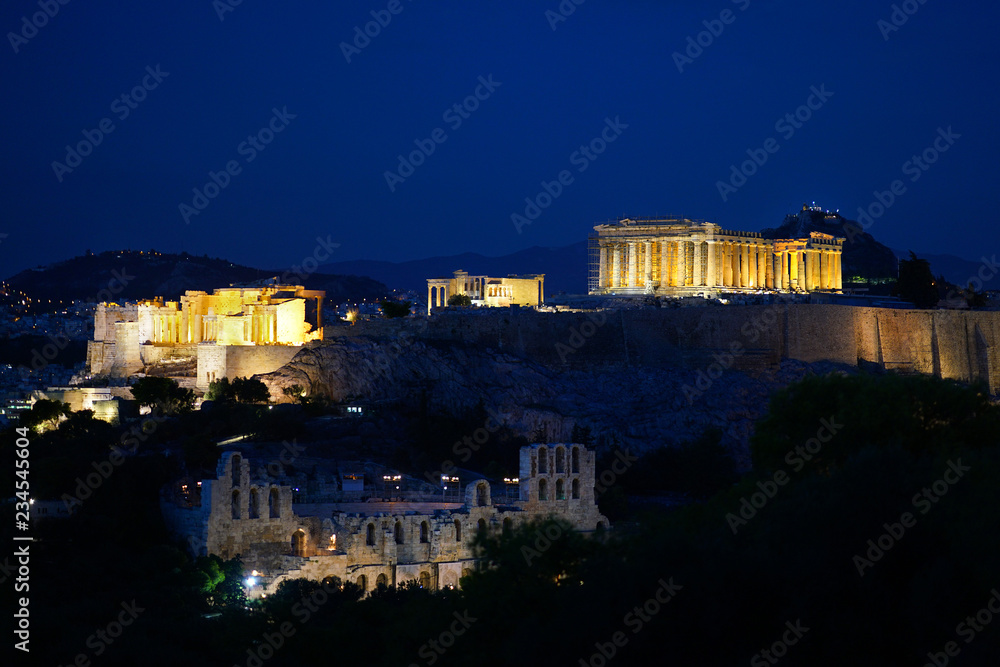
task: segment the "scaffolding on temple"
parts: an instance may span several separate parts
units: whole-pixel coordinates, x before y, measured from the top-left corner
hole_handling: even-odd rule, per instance
[[[588,274],[587,293],[592,294],[596,293],[600,286],[600,258],[599,237],[597,233],[593,232],[588,235],[587,251],[588,253]]]

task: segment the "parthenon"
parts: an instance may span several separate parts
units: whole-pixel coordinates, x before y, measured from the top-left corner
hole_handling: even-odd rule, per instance
[[[842,288],[841,257],[844,239],[813,231],[806,239],[764,239],[760,233],[726,230],[714,223],[695,221],[683,218],[649,219],[624,219],[616,222],[597,225],[591,239],[589,290],[590,294],[627,295],[653,294],[679,296],[713,296],[721,292],[750,292],[765,291],[788,292],[838,291]]]

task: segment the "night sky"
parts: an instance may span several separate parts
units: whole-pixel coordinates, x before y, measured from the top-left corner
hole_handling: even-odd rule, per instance
[[[562,246],[584,239],[593,224],[620,216],[686,215],[746,231],[775,225],[808,200],[854,218],[898,179],[896,199],[868,230],[890,247],[976,258],[997,251],[998,110],[998,4],[909,0],[892,21],[893,3],[852,0],[806,3],[754,0],[666,3],[643,0],[574,3],[552,1],[450,2],[369,0],[320,3],[253,0],[94,3],[72,0],[28,29],[22,22],[41,11],[38,1],[12,0],[0,8],[1,133],[0,274],[108,248],[184,250],[271,269],[290,265],[313,253],[318,235],[341,244],[330,261],[367,258],[396,261],[471,251],[494,256],[533,246]],[[559,193],[520,231],[511,220],[545,189]],[[719,193],[749,153],[766,159],[740,187]],[[435,148],[412,173],[399,162],[419,147]],[[905,164],[940,138],[934,164]],[[209,172],[225,185],[201,201],[192,190],[211,183]],[[101,141],[84,157],[67,156],[67,145],[88,153],[86,134]],[[388,24],[357,40],[374,13]]]

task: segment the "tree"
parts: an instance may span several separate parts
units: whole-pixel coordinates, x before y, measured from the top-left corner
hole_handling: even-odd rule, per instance
[[[462,294],[456,294],[449,297],[447,301],[448,306],[453,307],[466,307],[471,306],[471,299],[468,295]]]
[[[987,300],[985,292],[976,290],[972,282],[970,282],[967,289],[963,291],[962,295],[970,309],[982,308],[986,306]]]
[[[387,319],[396,318],[400,318],[408,316],[410,313],[411,302],[407,301],[399,302],[386,300],[381,302],[383,317]]]
[[[42,399],[35,402],[30,411],[21,415],[20,420],[21,425],[33,429],[40,426],[44,426],[50,428],[55,428],[63,417],[68,417],[71,413],[69,404],[46,399]]]
[[[917,258],[914,252],[910,251],[910,260],[899,260],[899,276],[897,284],[897,291],[900,298],[913,303],[917,308],[931,308],[937,304],[939,298],[936,290],[935,283],[928,260]]]
[[[162,377],[147,377],[137,380],[132,386],[132,394],[140,406],[152,408],[159,405],[165,412],[188,412],[192,410],[195,397],[193,390],[182,388],[174,379]]]
[[[206,393],[206,400],[218,402],[234,402],[235,399],[230,381],[225,377],[220,379],[210,382],[208,391]]]
[[[259,403],[267,403],[270,399],[270,393],[267,387],[261,380],[254,378],[235,378],[231,385],[235,400],[240,403],[252,404]]]

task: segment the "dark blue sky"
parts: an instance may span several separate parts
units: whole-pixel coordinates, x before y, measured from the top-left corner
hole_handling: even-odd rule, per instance
[[[13,0],[0,9],[2,102],[0,264],[3,274],[82,253],[125,247],[203,253],[257,266],[286,267],[313,253],[318,235],[341,244],[331,261],[362,258],[401,260],[471,251],[497,255],[536,245],[559,246],[583,239],[594,223],[615,217],[678,213],[749,231],[775,225],[808,200],[853,217],[898,179],[906,189],[868,231],[890,246],[977,258],[997,251],[995,186],[998,180],[997,3],[928,0],[885,40],[877,22],[890,19],[893,3],[852,0],[816,3],[752,0],[701,2],[584,2],[553,30],[545,12],[559,8],[559,1],[439,2],[400,0],[401,11],[348,63],[340,45],[391,3],[381,0],[317,3],[244,0],[220,19],[213,1],[91,3],[71,0],[14,51],[9,33],[22,31],[22,18],[40,11],[37,1]],[[391,192],[385,174],[438,128],[446,140]],[[240,171],[188,224],[179,209],[231,160]],[[724,201],[717,185],[770,138],[779,149]],[[568,186],[519,234],[511,218],[565,169]],[[959,135],[916,180],[903,164],[933,145],[940,127]],[[725,11],[721,33],[679,72],[674,56]],[[84,141],[84,130],[102,141],[70,172],[55,173],[53,162],[66,162],[66,146]],[[616,119],[627,125],[595,160],[576,153]],[[465,119],[446,111],[476,92],[480,76],[500,83]],[[261,151],[242,143],[272,122],[274,108],[294,115]],[[143,82],[157,65],[168,74],[132,109],[114,100]],[[799,127],[775,123],[810,100],[816,108]],[[809,90],[823,87],[833,95],[820,102]],[[93,134],[105,117],[115,129]]]

